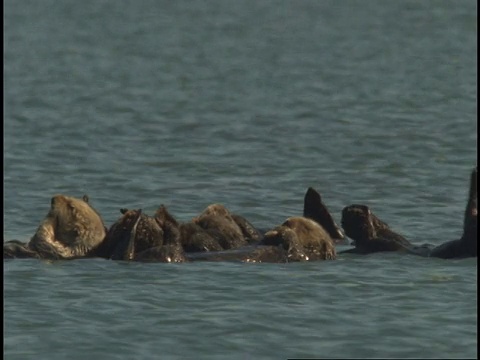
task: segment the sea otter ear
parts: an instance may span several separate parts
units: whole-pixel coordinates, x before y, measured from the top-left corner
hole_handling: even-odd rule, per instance
[[[123,215],[124,214],[128,212],[129,210],[126,208],[121,208],[120,211]]]
[[[87,203],[89,203],[89,198],[87,194],[84,194],[82,198],[83,201]]]

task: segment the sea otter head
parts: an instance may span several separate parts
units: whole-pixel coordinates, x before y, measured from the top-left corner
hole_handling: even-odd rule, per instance
[[[342,211],[342,217],[341,224],[347,236],[355,241],[356,245],[365,243],[376,238],[377,238],[377,232],[382,223],[371,211],[366,205],[360,205],[354,204],[344,208]]]
[[[298,241],[296,234],[292,229],[286,226],[282,225],[276,227],[269,231],[264,234],[264,238],[262,240],[262,244],[266,245],[277,246],[282,246],[286,250],[288,250],[290,246],[294,246]]]
[[[63,195],[56,195],[52,197],[50,209],[46,217],[40,225],[29,243],[29,247],[39,252],[41,256],[55,258],[67,258],[83,256],[87,255],[90,251],[100,245],[105,238],[106,232],[103,222],[100,216],[88,203],[88,196],[80,199]]]
[[[208,216],[214,216],[231,217],[231,215],[229,211],[225,206],[221,204],[216,203],[210,205],[206,207],[200,215],[193,220],[194,222],[198,222],[200,218]]]

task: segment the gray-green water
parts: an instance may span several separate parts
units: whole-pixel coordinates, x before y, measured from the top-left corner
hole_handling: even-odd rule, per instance
[[[150,214],[162,203],[181,221],[186,221],[209,204],[218,201],[263,229],[280,223],[288,216],[301,214],[304,194],[309,185],[319,190],[338,223],[342,207],[354,203],[368,204],[377,215],[414,242],[437,244],[460,237],[470,169],[477,164],[477,10],[475,1],[112,1],[10,1],[5,2],[4,97],[4,239],[28,240],[48,210],[51,196],[57,192],[79,197],[86,192],[109,226],[119,217],[120,207],[141,208]],[[406,357],[477,357],[477,259],[443,261],[396,254],[376,254],[368,256],[340,255],[337,261],[290,264],[195,263],[183,264],[140,264],[91,259],[52,263],[32,260],[4,261],[4,354],[6,359],[194,359],[279,359],[291,357],[343,358]]]

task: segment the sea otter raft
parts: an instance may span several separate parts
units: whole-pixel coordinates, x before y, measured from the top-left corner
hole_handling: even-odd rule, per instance
[[[392,229],[375,215],[367,205],[355,204],[343,208],[341,222],[345,235],[336,224],[317,191],[310,187],[305,194],[303,216],[290,217],[280,225],[272,227],[268,232],[260,231],[242,216],[232,213],[222,204],[210,204],[200,215],[185,223],[178,222],[162,204],[152,217],[140,210],[121,209],[121,216],[107,231],[99,214],[89,203],[87,195],[80,199],[63,195],[52,196],[50,210],[29,242],[25,243],[15,240],[4,243],[4,258],[32,258],[56,260],[86,257],[100,257],[113,260],[171,262],[204,261],[283,262],[320,260],[332,260],[336,258],[335,242],[344,241],[346,236],[354,240],[354,248],[341,253],[371,254],[375,252],[390,251],[405,252],[427,257],[450,258],[477,257],[477,167],[471,173],[469,195],[464,216],[463,235],[459,238],[436,247],[429,245],[416,246]]]

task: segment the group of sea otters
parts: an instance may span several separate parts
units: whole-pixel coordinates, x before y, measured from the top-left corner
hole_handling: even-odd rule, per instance
[[[81,199],[57,194],[52,198],[50,211],[28,243],[12,240],[4,243],[4,258],[33,258],[53,260],[99,257],[112,260],[170,262],[180,262],[205,260],[283,263],[302,261],[337,259],[335,244],[345,242],[345,235],[353,241],[354,247],[343,252],[349,253],[366,254],[391,251],[410,253],[426,257],[453,258],[477,257],[477,167],[471,172],[469,195],[464,216],[463,234],[460,239],[446,242],[439,246],[425,245],[415,246],[372,213],[368,206],[355,204],[343,208],[341,223],[343,230],[337,225],[316,190],[310,187],[305,194],[303,216],[288,217],[281,225],[265,232],[257,229],[243,217],[232,213],[221,204],[211,204],[200,215],[185,223],[178,222],[162,204],[152,217],[139,210],[120,209],[122,216],[107,230],[100,215],[90,204],[87,195]]]

